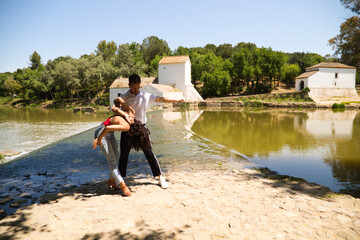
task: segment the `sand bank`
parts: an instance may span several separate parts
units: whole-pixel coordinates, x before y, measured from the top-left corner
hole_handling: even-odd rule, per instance
[[[162,190],[151,176],[130,176],[126,180],[133,194],[131,197],[124,197],[118,192],[108,192],[104,181],[87,184],[56,194],[50,194],[43,197],[40,203],[18,209],[14,215],[8,216],[0,221],[0,239],[21,239],[360,239],[360,200],[347,195],[336,195],[327,188],[302,181],[284,180],[279,181],[271,180],[255,170],[241,169],[230,169],[223,166],[213,166],[206,169],[170,169],[166,174],[170,187]]]

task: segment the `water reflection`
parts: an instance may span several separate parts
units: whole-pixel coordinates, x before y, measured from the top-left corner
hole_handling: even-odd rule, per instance
[[[287,174],[303,178],[329,187],[337,191],[348,192],[360,196],[360,156],[359,152],[360,144],[360,113],[356,111],[334,112],[329,110],[301,111],[295,110],[291,111],[277,110],[251,111],[247,110],[241,111],[233,111],[218,110],[214,111],[203,111],[191,128],[198,135],[237,151],[251,158],[254,162],[262,164],[283,174]]]

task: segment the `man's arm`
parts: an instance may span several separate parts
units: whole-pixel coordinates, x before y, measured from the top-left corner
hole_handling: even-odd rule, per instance
[[[158,95],[154,101],[155,102],[169,103],[174,102],[184,102],[184,99],[178,100],[171,99],[164,97],[160,97]]]
[[[125,118],[130,124],[133,123],[133,119],[130,117],[128,113],[132,112],[132,115],[135,115],[135,111],[127,104],[126,103],[121,97],[118,97],[118,98],[114,100],[114,105],[113,103],[112,109],[111,109],[114,114],[125,117]],[[124,111],[120,108],[115,105],[115,100],[120,100],[120,104],[121,106],[125,111]],[[125,112],[126,110],[128,112]]]

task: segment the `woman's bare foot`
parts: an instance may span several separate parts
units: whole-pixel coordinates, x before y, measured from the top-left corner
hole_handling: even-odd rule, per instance
[[[126,185],[124,181],[120,182],[120,187],[123,192],[125,196],[131,196],[131,193],[129,189]]]
[[[98,138],[96,138],[92,143],[92,148],[95,149],[96,149],[96,148],[98,144]]]

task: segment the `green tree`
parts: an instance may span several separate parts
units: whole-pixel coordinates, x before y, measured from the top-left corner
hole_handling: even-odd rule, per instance
[[[6,96],[8,95],[8,91],[4,88],[4,83],[8,78],[12,77],[12,74],[10,72],[6,72],[4,73],[0,73],[0,95],[2,96]]]
[[[62,89],[62,86],[59,86],[58,78],[58,74],[56,68],[57,64],[63,61],[70,61],[72,58],[68,56],[66,57],[59,57],[53,60],[49,60],[45,66],[44,71],[42,75],[41,80],[44,84],[45,85],[47,90],[46,90],[51,99],[57,98],[61,97],[61,91],[65,91],[63,93],[62,92],[63,97],[67,97],[65,92],[66,90]]]
[[[129,77],[131,74],[136,73],[140,75],[144,74],[147,68],[146,64],[143,60],[140,53],[138,52],[136,47],[134,45],[132,46],[128,44],[123,44],[119,46],[117,54],[113,65],[119,69],[119,75],[125,77]]]
[[[285,53],[274,51],[270,48],[261,48],[260,50],[259,48],[260,58],[260,69],[261,67],[263,73],[263,77],[267,78],[269,80],[271,88],[271,89],[276,85],[272,83],[277,81],[279,85],[280,80],[284,71],[283,70],[285,63],[287,63],[288,59]]]
[[[217,46],[213,44],[207,44],[204,49],[205,49],[205,52],[211,52],[216,53],[217,49]]]
[[[250,81],[255,77],[254,74],[254,58],[253,60],[254,55],[252,54],[248,48],[241,48],[240,50],[235,53],[232,59],[234,67],[234,71],[233,71],[236,78],[239,79],[244,80],[248,89],[250,86]]]
[[[22,98],[27,99],[32,99],[41,98],[41,97],[45,91],[46,93],[46,88],[42,82],[41,81],[41,77],[42,71],[37,71],[29,68],[27,69],[18,69],[14,74],[14,80],[18,82],[21,87],[20,86],[20,91]]]
[[[15,81],[13,76],[9,76],[4,82],[3,86],[8,93],[12,96],[12,100],[16,96],[14,95],[19,93],[21,89],[21,85],[16,81]]]
[[[66,60],[57,62],[54,69],[53,76],[55,87],[56,95],[55,93],[55,98],[73,98],[74,94],[78,95],[78,92],[81,85],[80,86],[80,81],[78,77],[78,73],[75,59],[69,57]]]
[[[222,70],[224,62],[222,58],[217,56],[213,53],[211,52],[207,52],[209,53],[206,53],[203,61],[202,66],[203,71],[210,73],[216,70]]]
[[[202,64],[204,60],[205,56],[205,55],[199,53],[195,51],[196,52],[190,52],[191,68],[192,84],[193,82],[195,89],[197,86],[197,81],[200,81],[202,73],[205,71]]]
[[[236,52],[244,48],[248,49],[250,52],[254,53],[257,48],[256,44],[252,43],[249,43],[242,42],[238,43],[235,47],[234,45],[233,51]]]
[[[288,54],[289,61],[288,59],[288,64],[297,64],[300,68],[301,72],[305,72],[307,67],[309,67],[325,61],[326,59],[320,55],[315,53],[310,53],[298,52],[294,52],[296,53]]]
[[[30,60],[30,68],[33,70],[38,70],[41,65],[41,57],[35,50],[32,55],[29,56]]]
[[[222,58],[223,59],[228,59],[232,57],[233,52],[233,48],[231,44],[221,44],[217,47],[216,51],[216,55]]]
[[[341,1],[344,6],[352,11],[357,14],[360,15],[360,0],[341,0]]]
[[[210,73],[205,71],[202,75],[201,80],[202,80],[204,84],[202,89],[202,93],[205,97],[212,96],[219,96],[227,94],[229,89],[230,83],[230,76],[228,72],[226,71],[219,70],[217,69]]]
[[[189,55],[190,55],[190,51],[189,49],[185,47],[179,46],[174,52],[173,54],[176,56]]]
[[[117,46],[115,42],[114,41],[108,42],[107,43],[104,39],[103,41],[100,41],[98,45],[96,50],[95,51],[96,54],[102,56],[105,61],[109,60],[110,59],[115,56],[115,54],[117,50]]]
[[[331,44],[335,50],[336,48],[335,54],[341,56],[341,61],[348,65],[355,66],[359,69],[360,67],[360,16],[353,16],[345,21],[345,22],[341,24],[340,30],[340,34],[333,38],[329,40],[330,46]]]
[[[354,66],[358,69],[360,69],[360,8],[360,0],[341,0],[342,4],[347,8],[351,10],[356,15],[351,17],[341,24],[340,30],[340,34],[333,38],[329,40],[329,44],[335,49],[335,56],[339,56],[342,62],[349,65]],[[357,76],[357,82],[360,82],[360,74],[358,71]]]
[[[83,97],[86,97],[88,102],[92,101],[91,100],[92,94],[92,89],[91,89],[93,82],[92,73],[93,67],[94,69],[93,63],[95,58],[103,58],[100,56],[96,56],[92,54],[93,55],[86,56],[82,56],[79,60],[77,66],[77,73],[81,88],[79,95]]]
[[[162,56],[160,56],[156,55],[154,59],[150,62],[149,70],[148,71],[150,76],[157,76],[158,74],[158,67],[159,63],[162,58]]]
[[[151,36],[144,39],[141,46],[141,51],[143,58],[148,65],[150,65],[150,62],[154,59],[156,55],[161,56],[165,56],[170,55],[171,52],[167,42],[155,36]]]
[[[294,85],[295,81],[295,79],[300,73],[300,67],[296,64],[285,64],[284,67],[284,75],[281,80],[281,82],[285,83],[289,85]]]

